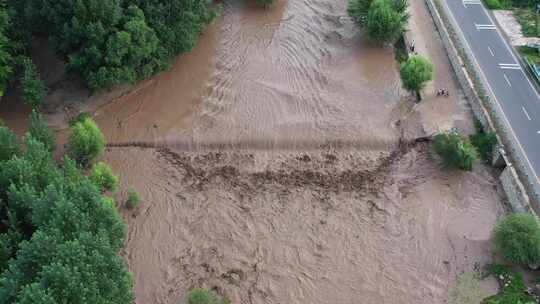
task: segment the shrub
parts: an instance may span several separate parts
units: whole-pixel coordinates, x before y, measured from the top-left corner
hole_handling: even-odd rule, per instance
[[[503,8],[501,2],[498,0],[484,0],[484,1],[486,5],[489,9],[495,9],[493,10],[501,9]]]
[[[401,1],[389,0],[374,0],[370,6],[367,17],[366,29],[369,37],[375,41],[385,44],[393,44],[402,36],[406,28],[408,20],[408,16],[406,12],[406,3],[404,0],[405,7],[401,8],[396,5]]]
[[[481,304],[532,304],[536,303],[532,297],[526,292],[526,287],[524,283],[523,278],[520,273],[513,271],[508,267],[499,265],[489,265],[486,269],[488,273],[493,275],[500,281],[501,291],[496,295],[491,296],[483,300]]]
[[[435,151],[441,158],[443,163],[446,167],[462,169],[463,170],[472,170],[473,164],[476,158],[475,150],[470,143],[466,141],[457,133],[453,132],[442,133],[435,136],[433,146]]]
[[[135,189],[131,188],[129,190],[128,188],[127,195],[128,197],[125,204],[128,209],[132,209],[136,207],[139,204],[140,200],[139,196]]]
[[[30,115],[30,124],[28,132],[31,137],[35,139],[44,144],[47,149],[51,152],[53,152],[56,146],[54,133],[52,131],[48,126],[44,118],[36,110],[32,110],[32,112]]]
[[[95,185],[102,191],[112,191],[112,192],[116,191],[118,184],[118,177],[114,175],[111,168],[107,164],[100,162],[94,166],[90,175],[90,178]]]
[[[70,129],[68,145],[68,152],[69,156],[76,160],[82,166],[86,167],[94,161],[100,153],[104,150],[105,140],[103,135],[93,120],[88,117],[83,120],[75,123]]]
[[[424,57],[418,55],[414,55],[409,57],[405,62],[401,64],[400,70],[400,74],[403,86],[407,90],[418,95],[419,93],[433,77],[434,69],[432,63]]]
[[[492,160],[492,152],[494,147],[497,143],[497,139],[495,133],[491,132],[487,133],[484,132],[483,128],[479,122],[475,120],[475,124],[477,132],[469,137],[471,144],[475,147],[477,152],[481,159],[488,163]]]
[[[526,213],[515,213],[506,216],[499,220],[494,230],[494,238],[496,247],[505,260],[515,263],[528,265],[540,263],[540,228],[536,219],[533,215]]]
[[[202,289],[198,288],[190,291],[188,295],[187,302],[189,304],[218,304],[218,300],[216,296],[210,291],[206,289]]]
[[[39,107],[42,103],[47,94],[47,87],[41,79],[37,68],[34,64],[30,58],[24,59],[22,64],[23,68],[23,75],[21,81],[22,93],[22,97],[26,104],[30,105],[34,108]]]
[[[367,22],[367,18],[370,6],[373,0],[348,0],[347,12],[353,21],[361,27],[365,26]]]

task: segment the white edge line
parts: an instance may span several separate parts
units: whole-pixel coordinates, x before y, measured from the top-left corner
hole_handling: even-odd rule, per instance
[[[540,186],[540,180],[537,175],[520,142],[513,129],[496,96],[493,92],[491,86],[479,64],[467,40],[464,38],[464,43],[467,47],[471,53],[474,61],[479,69],[480,72],[486,81],[487,86],[492,95],[495,100],[497,105],[500,110],[503,117],[510,130],[520,149],[523,155],[529,166],[529,168],[534,176],[538,185]],[[445,2],[445,4],[451,17],[456,25],[458,24],[450,8]],[[461,32],[461,37],[465,38],[460,26],[456,26],[457,30]],[[517,60],[514,53],[510,52],[512,54],[513,58]],[[503,42],[506,46],[506,40],[503,39]],[[533,90],[538,94],[533,86]],[[490,16],[488,15],[491,21],[493,21]],[[482,4],[482,7],[485,11],[485,8]],[[497,32],[501,35],[498,30],[497,28]],[[529,84],[532,85],[529,80]]]
[[[506,40],[499,30],[496,26],[496,30],[503,43],[509,52],[516,62],[520,62],[508,44]],[[522,73],[523,73],[528,83],[531,88],[535,93],[538,99],[540,100],[540,96],[536,89],[533,85],[523,69],[522,68]],[[481,5],[482,9],[487,16],[490,21],[495,24],[491,16],[487,10],[484,6],[485,5]]]
[[[512,86],[506,74],[504,72],[503,75],[507,83],[510,87]]]
[[[526,116],[529,121],[531,120],[531,118],[524,106],[521,107]]]

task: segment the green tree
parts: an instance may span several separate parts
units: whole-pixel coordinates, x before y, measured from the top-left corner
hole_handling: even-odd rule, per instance
[[[93,120],[89,118],[84,118],[83,120],[75,123],[70,129],[68,145],[68,154],[80,164],[84,166],[90,165],[104,149],[105,144],[105,140],[103,135]]]
[[[369,9],[373,0],[349,0],[347,8],[348,15],[352,18],[353,21],[361,27],[363,27],[367,24],[367,20]]]
[[[430,61],[423,57],[418,55],[413,55],[405,62],[401,64],[400,70],[400,74],[403,86],[407,90],[414,93],[418,96],[420,92],[433,77],[434,70],[433,66]]]
[[[150,0],[30,0],[22,8],[26,21],[34,33],[44,34],[48,36],[58,54],[66,58],[68,70],[78,74],[92,90],[98,90],[120,84],[131,83],[151,75],[169,66],[176,56],[192,49],[205,25],[212,21],[218,12],[210,0],[191,1],[183,0],[156,1]]]
[[[408,18],[406,11],[400,11],[401,6],[396,6],[399,2],[392,0],[374,0],[371,4],[367,16],[366,29],[369,37],[378,42],[386,44],[394,44],[403,34],[406,29]]]
[[[525,265],[532,264],[536,264],[540,263],[540,228],[536,219],[532,214],[526,213],[513,213],[502,218],[498,222],[494,230],[494,238],[497,249],[505,259],[511,262]]]
[[[51,152],[43,143],[32,136],[26,136],[23,149],[16,147],[17,153],[8,153],[0,161],[0,303],[10,304],[21,303],[42,303],[46,304],[67,303],[102,303],[131,304],[134,298],[132,290],[132,278],[123,260],[118,254],[125,239],[126,227],[116,209],[111,207],[110,199],[103,195],[90,179],[70,159],[65,159],[60,169],[53,160]]]
[[[471,171],[476,157],[476,153],[472,145],[457,133],[455,132],[450,132],[448,133],[443,133],[435,135],[433,146],[436,153],[441,157],[443,164],[447,167]]]
[[[0,161],[10,159],[12,156],[17,155],[20,151],[16,136],[13,132],[3,125],[2,121],[0,119]]]
[[[102,162],[98,162],[98,163],[94,165],[90,174],[90,178],[95,185],[102,191],[112,191],[112,192],[116,191],[118,184],[118,177],[114,175],[111,168],[106,164]]]
[[[42,103],[47,94],[47,87],[41,79],[37,68],[34,64],[31,59],[25,58],[22,63],[23,71],[23,75],[21,81],[22,93],[22,97],[25,102],[26,103],[34,108],[39,107]]]
[[[13,47],[13,41],[7,35],[12,31],[12,25],[10,16],[6,7],[0,5],[0,97],[4,95],[5,92],[15,73],[15,61]]]
[[[30,115],[30,124],[28,132],[29,136],[30,136],[39,141],[43,143],[49,151],[53,152],[55,150],[56,146],[54,133],[52,131],[48,126],[47,123],[41,114],[35,110],[32,110],[32,113]]]

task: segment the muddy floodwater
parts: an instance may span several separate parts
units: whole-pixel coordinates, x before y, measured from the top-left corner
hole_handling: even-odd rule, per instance
[[[223,14],[203,35],[199,44],[193,52],[181,58],[172,71],[163,74],[149,82],[145,87],[113,102],[96,113],[98,122],[111,142],[140,141],[164,141],[171,145],[188,142],[216,145],[223,144],[238,147],[296,147],[316,145],[325,142],[357,142],[378,147],[395,143],[398,135],[391,121],[392,108],[399,102],[401,93],[399,79],[391,48],[384,49],[361,40],[345,12],[346,1],[297,0],[293,1],[279,1],[275,7],[265,9],[247,4],[254,1],[223,1]]]
[[[124,172],[122,184],[135,186],[142,194],[142,206],[127,218],[130,228],[124,254],[134,274],[137,303],[178,303],[187,290],[202,286],[226,295],[235,303],[426,303],[445,303],[448,290],[458,273],[477,269],[491,260],[489,237],[494,221],[502,211],[496,203],[501,199],[496,189],[497,182],[483,166],[473,174],[456,172],[444,173],[432,158],[428,148],[423,145],[390,153],[369,153],[325,151],[308,153],[177,153],[166,149],[112,148],[105,157],[117,171]]]

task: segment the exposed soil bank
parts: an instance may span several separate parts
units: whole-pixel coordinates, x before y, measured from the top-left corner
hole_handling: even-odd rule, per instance
[[[495,220],[502,211],[496,181],[481,165],[474,173],[451,172],[445,173],[436,165],[426,147],[422,145],[409,151],[367,153],[330,151],[313,153],[234,153],[180,154],[165,150],[132,148],[110,149],[105,158],[121,176],[123,185],[134,185],[142,194],[142,203],[134,217],[128,216],[129,234],[124,254],[135,276],[137,303],[175,303],[190,288],[201,286],[212,288],[231,297],[234,303],[397,303],[445,303],[449,286],[459,272],[473,270],[490,260],[488,239]]]

